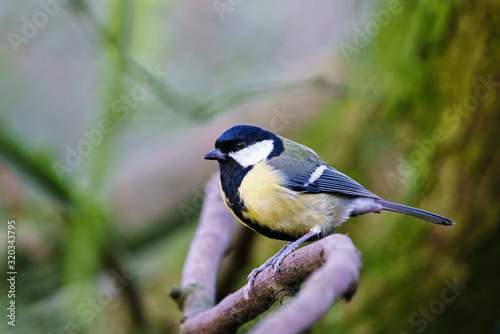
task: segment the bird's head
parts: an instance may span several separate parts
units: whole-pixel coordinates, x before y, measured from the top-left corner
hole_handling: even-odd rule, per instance
[[[221,164],[236,162],[244,169],[254,165],[262,161],[279,155],[283,150],[283,142],[277,135],[272,132],[256,126],[246,125],[237,125],[224,132],[215,142],[215,149],[209,152],[202,157],[205,159],[212,160],[216,160]]]

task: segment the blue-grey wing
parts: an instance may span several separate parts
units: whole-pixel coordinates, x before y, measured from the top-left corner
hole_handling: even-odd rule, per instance
[[[272,158],[267,162],[283,175],[286,180],[285,186],[295,191],[306,193],[336,193],[380,199],[380,197],[372,193],[354,180],[330,166],[326,165],[316,153],[309,148],[291,141],[285,138],[281,137],[286,150],[277,158]]]
[[[349,177],[330,166],[324,164],[317,167],[325,166],[318,171],[322,174],[314,176],[312,181],[310,176],[316,171],[309,169],[307,174],[300,174],[296,172],[296,169],[291,168],[295,173],[286,173],[287,181],[286,186],[292,190],[304,193],[338,193],[342,194],[380,199],[380,197],[374,194],[365,188],[360,184]]]
[[[369,191],[360,184],[349,177],[330,166],[326,165],[324,166],[326,167],[321,175],[313,182],[306,186],[307,192],[316,193],[336,193],[380,199],[380,197]]]

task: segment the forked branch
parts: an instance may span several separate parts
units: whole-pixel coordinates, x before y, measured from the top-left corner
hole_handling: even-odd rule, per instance
[[[326,313],[334,302],[343,297],[349,300],[356,291],[361,265],[361,256],[349,237],[341,234],[334,234],[295,251],[285,258],[275,280],[270,267],[259,273],[254,283],[253,293],[249,294],[247,284],[215,305],[215,291],[217,272],[220,262],[228,248],[234,219],[224,205],[219,195],[214,196],[214,189],[218,189],[218,176],[214,176],[206,185],[205,200],[198,228],[192,243],[184,266],[181,290],[174,295],[184,312],[184,319],[181,326],[181,333],[234,333],[239,327],[266,311],[277,301],[287,305],[270,314],[258,323],[252,333],[298,333],[312,326],[320,317]]]

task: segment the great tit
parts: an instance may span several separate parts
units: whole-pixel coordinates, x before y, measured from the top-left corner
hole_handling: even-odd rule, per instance
[[[243,225],[270,238],[289,241],[278,253],[250,273],[248,280],[251,289],[256,275],[269,265],[273,265],[275,276],[283,259],[305,241],[319,239],[334,232],[335,228],[351,217],[368,213],[379,213],[384,210],[410,215],[432,223],[450,226],[456,224],[451,220],[436,214],[419,209],[387,201],[369,191],[352,179],[323,162],[312,149],[256,126],[244,125],[237,125],[224,132],[215,142],[215,149],[204,155],[204,159],[217,160],[219,164],[222,196],[227,206]]]

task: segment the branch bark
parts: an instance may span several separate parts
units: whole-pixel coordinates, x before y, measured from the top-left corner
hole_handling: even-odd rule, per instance
[[[171,293],[172,297],[176,300],[183,310],[185,319],[208,309],[215,304],[217,274],[220,263],[229,246],[230,241],[233,228],[235,224],[235,219],[225,206],[220,195],[219,178],[219,174],[215,173],[207,183],[205,187],[205,195],[204,202],[199,221],[199,225],[196,231],[186,259],[182,274],[181,291],[176,293]]]
[[[279,332],[298,333],[312,326],[317,319],[324,315],[335,301],[343,297],[349,300],[356,291],[361,265],[360,254],[349,237],[339,234],[334,234],[295,251],[285,258],[275,279],[272,267],[267,268],[256,277],[253,293],[249,294],[247,284],[215,305],[215,295],[216,273],[222,257],[229,244],[232,224],[234,220],[219,197],[206,195],[198,230],[193,241],[183,270],[182,289],[178,299],[183,300],[184,319],[181,328],[181,333],[234,333],[242,325],[266,311],[277,301],[287,305],[263,319],[254,329],[254,333],[274,333]],[[215,178],[212,178],[206,185],[212,189]],[[305,282],[300,292],[296,294],[304,280]]]
[[[326,313],[334,302],[343,297],[350,301],[357,288],[361,266],[361,256],[349,237],[341,234],[335,234],[297,251],[311,247],[310,254],[324,259],[324,264],[309,277],[296,297],[291,300],[287,307],[278,310],[261,321],[252,333],[277,333],[281,332],[292,333],[299,333],[310,327],[322,316]],[[297,265],[308,262],[309,258],[303,258]],[[295,255],[293,253],[287,257]]]

